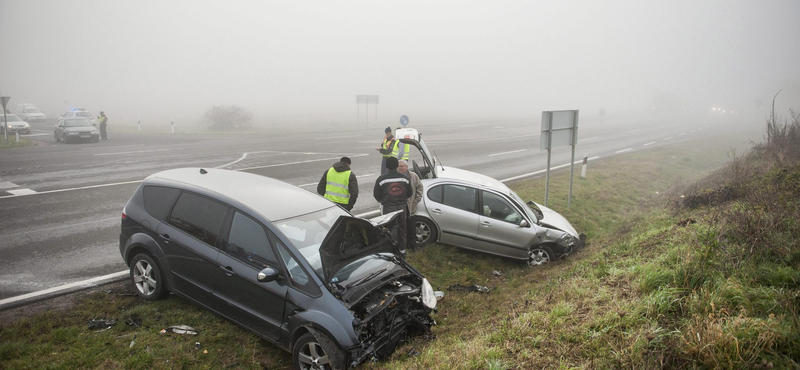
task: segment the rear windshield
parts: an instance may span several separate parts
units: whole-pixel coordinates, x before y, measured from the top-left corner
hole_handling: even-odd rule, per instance
[[[79,117],[92,117],[92,114],[88,112],[84,112],[83,111],[79,112],[76,112],[75,115]]]
[[[84,119],[78,119],[76,120],[66,120],[65,123],[65,127],[75,127],[92,126],[92,124],[88,121]]]

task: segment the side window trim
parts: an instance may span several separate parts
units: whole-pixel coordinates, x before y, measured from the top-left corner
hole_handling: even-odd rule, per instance
[[[309,283],[308,288],[299,286],[295,282],[289,275],[288,267],[283,260],[278,242],[283,245],[283,249],[296,261],[301,261],[272,230],[268,230],[268,236],[277,253],[276,256],[281,256],[278,263],[281,265],[283,273],[288,285],[294,288],[295,290],[313,298],[317,298],[321,296],[321,292],[314,282],[311,274],[307,271],[303,265],[298,262],[298,267],[309,277]]]

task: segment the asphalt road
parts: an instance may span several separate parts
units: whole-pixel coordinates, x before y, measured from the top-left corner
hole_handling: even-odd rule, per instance
[[[371,188],[379,172],[381,157],[375,150],[382,138],[382,127],[336,133],[271,136],[234,136],[122,133],[110,132],[110,140],[97,143],[67,144],[54,142],[51,123],[32,123],[34,131],[30,137],[42,145],[0,151],[0,258],[3,268],[0,272],[0,299],[11,297],[76,282],[126,269],[119,254],[118,239],[121,210],[143,178],[162,170],[184,167],[222,168],[244,171],[275,178],[314,191],[321,176],[341,156],[351,156],[361,193],[353,213],[357,214],[378,209]],[[435,151],[443,164],[478,172],[502,180],[545,169],[546,152],[539,150],[539,123],[540,122],[504,121],[417,126],[430,149]],[[701,146],[703,139],[749,128],[727,120],[705,119],[678,121],[581,122],[575,161],[585,156],[603,158],[694,140]],[[569,163],[570,150],[566,147],[553,150],[552,167]]]

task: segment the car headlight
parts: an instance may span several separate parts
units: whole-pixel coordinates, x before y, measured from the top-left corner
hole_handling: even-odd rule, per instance
[[[66,134],[71,135],[78,135],[78,133],[76,132],[69,132]]]
[[[437,301],[432,287],[426,278],[423,278],[421,289],[422,291],[422,301],[425,306],[432,310],[436,308]]]
[[[564,248],[569,248],[573,243],[573,238],[570,234],[566,233],[564,233],[557,241],[558,244]]]

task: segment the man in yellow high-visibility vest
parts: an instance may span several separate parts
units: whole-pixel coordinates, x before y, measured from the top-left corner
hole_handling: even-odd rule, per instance
[[[381,170],[381,174],[384,174],[388,171],[386,165],[386,160],[391,157],[397,158],[399,153],[398,141],[393,137],[391,127],[385,127],[385,136],[382,143],[380,147],[376,149],[382,154]]]
[[[331,168],[324,172],[317,188],[317,193],[332,201],[343,208],[348,211],[352,210],[358,196],[358,184],[355,174],[350,170],[351,160],[347,157],[342,157],[339,162],[334,163]]]

